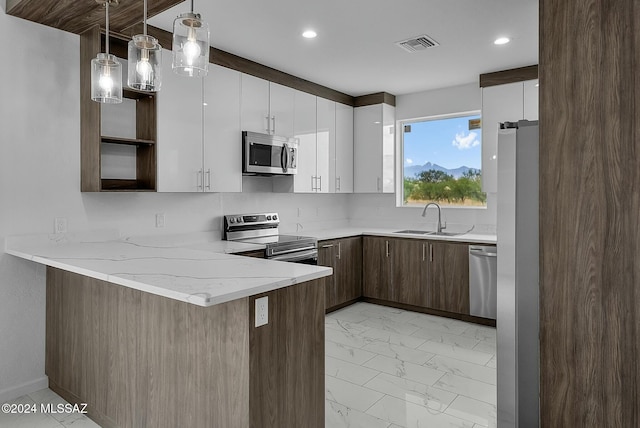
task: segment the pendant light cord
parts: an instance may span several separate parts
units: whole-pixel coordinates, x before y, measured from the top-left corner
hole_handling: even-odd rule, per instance
[[[106,14],[105,12],[106,18],[106,28],[105,26],[106,31],[105,44],[107,57],[109,54],[109,8],[110,0],[105,1]]]
[[[144,10],[143,29],[143,33],[146,37],[147,33],[147,0],[144,0]]]
[[[194,9],[194,0],[191,0],[191,13],[193,13]]]

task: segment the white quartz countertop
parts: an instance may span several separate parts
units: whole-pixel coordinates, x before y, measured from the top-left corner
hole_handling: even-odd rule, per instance
[[[264,245],[220,240],[220,236],[203,233],[187,237],[121,238],[114,234],[86,239],[53,235],[34,237],[11,237],[6,240],[5,251],[9,254],[49,266],[135,289],[201,306],[209,306],[332,275],[332,268],[238,256],[232,254],[264,249]],[[396,233],[400,228],[343,227],[299,232],[297,234],[324,240],[366,235],[416,239],[443,240],[457,242],[496,244],[496,234],[467,233],[455,236],[441,236]]]
[[[471,232],[453,236],[439,236],[419,234],[415,234],[395,233],[398,231],[411,228],[377,228],[355,227],[347,227],[343,228],[339,228],[318,230],[302,231],[297,234],[315,237],[319,240],[325,240],[343,238],[364,235],[379,236],[399,238],[438,240],[484,244],[497,244],[497,239],[495,234],[484,234]],[[421,230],[419,227],[415,229]]]
[[[237,256],[224,253],[232,251],[247,251],[265,247],[245,244],[237,244],[220,241],[188,246],[172,246],[168,244],[154,244],[122,239],[70,242],[53,235],[48,239],[7,239],[5,251],[9,254],[53,267],[150,293],[201,306],[209,306],[316,279],[333,274],[331,268]]]

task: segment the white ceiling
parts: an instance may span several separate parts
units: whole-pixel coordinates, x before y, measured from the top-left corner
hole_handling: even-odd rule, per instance
[[[383,91],[397,95],[478,81],[478,74],[534,64],[538,63],[538,0],[218,0],[196,0],[194,10],[210,24],[212,46],[314,82],[355,96]],[[393,44],[398,41],[425,33],[441,44],[422,52],[408,53]],[[179,14],[190,10],[189,0],[150,19],[149,24],[172,32],[173,19]],[[304,39],[300,34],[310,27],[318,33],[317,39]],[[492,41],[500,36],[509,36],[512,40],[508,45],[496,46]]]

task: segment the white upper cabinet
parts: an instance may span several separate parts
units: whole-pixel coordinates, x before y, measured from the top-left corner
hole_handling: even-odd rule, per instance
[[[171,71],[171,61],[164,61],[163,66],[163,88],[158,94],[158,192],[242,192],[242,151],[240,125],[240,72],[210,64],[208,76],[201,78],[190,78],[179,76]]]
[[[157,153],[157,192],[195,192],[203,190],[202,164],[202,126],[202,88],[203,82],[201,78],[186,78],[173,73],[171,66],[171,61],[163,61],[162,65],[163,79],[162,90],[157,93],[157,124],[158,130]],[[171,57],[171,51],[163,50],[163,55],[166,59]]]
[[[334,169],[329,176],[334,178],[330,183],[331,187],[329,192],[342,193],[352,193],[354,187],[353,178],[354,164],[353,166],[354,154],[354,108],[340,103],[335,103],[336,108],[335,123],[336,133],[335,142],[335,146],[330,157],[334,162]]]
[[[241,81],[241,123],[242,131],[250,131],[288,137],[292,137],[294,132],[293,126],[294,114],[294,89],[277,84],[246,74],[242,74]]]
[[[294,89],[270,82],[269,85],[269,104],[270,134],[286,137],[292,137],[294,134]]]
[[[382,143],[382,193],[394,193],[395,191],[394,183],[395,183],[394,167],[395,134],[395,107],[386,104],[382,104],[383,116]]]
[[[216,65],[210,64],[208,74],[204,82],[204,163],[203,167],[204,181],[204,190],[216,192],[242,192],[242,144],[240,122],[240,73],[236,71]]]
[[[294,102],[294,137],[298,139],[298,152],[297,173],[293,178],[293,192],[309,193],[315,192],[318,185],[316,178],[316,156],[317,144],[316,140],[317,118],[317,107],[316,96],[300,91],[295,91]]]
[[[335,175],[335,155],[336,133],[336,109],[335,102],[323,98],[317,97],[317,125],[316,148],[316,192],[323,193],[330,193],[334,180],[331,178],[336,176],[331,174],[331,170]]]
[[[241,74],[241,131],[250,131],[260,133],[270,133],[269,106],[269,81],[245,74]]]
[[[354,108],[354,193],[394,193],[394,136],[395,108],[385,103]]]
[[[283,192],[308,193],[333,193],[338,192],[353,193],[353,107],[344,105],[300,91],[295,91],[294,126],[294,137],[298,139],[299,144],[297,174],[291,177],[274,177],[274,191]]]
[[[523,119],[532,120],[538,120],[538,93],[537,80],[526,81],[482,88],[482,191],[489,193],[497,193],[497,140],[499,124],[506,121],[515,122]]]

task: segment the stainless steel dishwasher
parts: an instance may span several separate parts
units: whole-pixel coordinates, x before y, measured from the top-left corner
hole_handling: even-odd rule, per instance
[[[469,245],[469,283],[470,313],[471,315],[485,318],[496,319],[497,299],[497,250],[496,246],[489,246]]]

